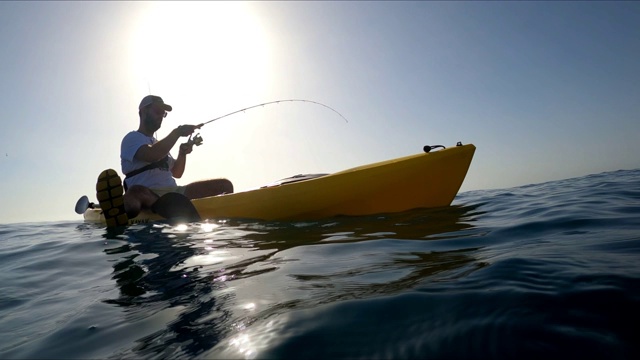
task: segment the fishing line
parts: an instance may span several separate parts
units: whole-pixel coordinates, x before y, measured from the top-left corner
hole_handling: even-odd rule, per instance
[[[278,100],[264,103],[255,105],[241,109],[219,117],[213,119],[208,121],[201,124],[200,127],[207,124],[212,122],[229,116],[234,114],[258,107],[272,104],[276,104],[282,102],[303,102],[310,103],[322,106],[334,112],[344,119],[348,124],[348,120],[340,113],[336,110],[327,105],[314,101],[310,100],[298,99],[286,99],[284,100]]]

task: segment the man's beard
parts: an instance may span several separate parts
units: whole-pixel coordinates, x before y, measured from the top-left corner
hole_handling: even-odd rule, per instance
[[[161,126],[161,122],[154,120],[148,113],[143,120],[146,128],[152,132],[156,132],[160,127]]]

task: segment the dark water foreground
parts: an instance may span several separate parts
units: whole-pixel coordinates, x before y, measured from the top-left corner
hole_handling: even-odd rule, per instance
[[[77,222],[0,225],[0,358],[264,358],[297,359],[362,358],[366,359],[485,358],[579,358],[640,359],[640,170],[614,172],[517,188],[462,193],[450,208],[371,217],[339,218],[310,222],[213,221],[174,228],[164,224],[136,225],[116,234],[94,225]]]

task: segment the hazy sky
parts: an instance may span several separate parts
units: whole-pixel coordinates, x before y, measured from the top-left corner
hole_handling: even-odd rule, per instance
[[[0,115],[0,223],[82,219],[73,210],[76,200],[85,194],[95,201],[95,180],[105,168],[120,170],[119,149],[122,136],[138,127],[137,107],[142,97],[150,93],[162,96],[174,109],[156,135],[162,139],[177,125],[200,123],[245,107],[278,99],[300,98],[321,102],[341,112],[349,123],[324,107],[306,103],[283,103],[250,110],[206,125],[200,132],[205,142],[189,156],[185,174],[179,185],[206,178],[228,177],[239,191],[297,174],[334,171],[420,152],[425,144],[455,145],[457,141],[476,144],[477,150],[462,190],[504,188],[620,169],[640,168],[640,2],[335,2],[0,2],[1,78]]]

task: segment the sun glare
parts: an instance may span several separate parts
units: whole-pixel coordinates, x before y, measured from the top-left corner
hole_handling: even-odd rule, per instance
[[[269,51],[268,38],[257,16],[251,11],[249,4],[237,2],[151,2],[140,12],[131,35],[131,66],[134,73],[140,80],[138,86],[145,93],[157,93],[183,105],[182,109],[190,108],[197,112],[197,107],[208,103],[217,102],[244,104],[243,99],[262,97],[268,83]],[[211,114],[211,106],[207,109]]]
[[[138,96],[153,94],[162,96],[174,109],[156,136],[162,138],[177,125],[202,123],[224,114],[281,97],[280,83],[273,79],[277,66],[271,62],[278,52],[277,41],[269,30],[272,25],[256,6],[246,2],[146,2],[131,6],[139,11],[132,15],[133,25],[127,32],[129,39],[129,58],[128,67],[132,79],[130,91]],[[263,121],[248,122],[242,113],[231,119],[213,123],[201,129],[206,147],[195,149],[189,157],[188,169],[180,180],[180,184],[208,178],[225,177],[233,179],[235,189],[241,190],[258,186],[276,178],[274,167],[281,163],[273,160],[279,155],[270,146],[270,141],[278,141],[277,147],[286,151],[288,137],[283,130],[283,120],[275,110],[267,111],[256,112]],[[275,112],[275,119],[268,120]]]

